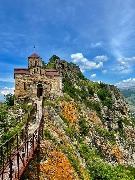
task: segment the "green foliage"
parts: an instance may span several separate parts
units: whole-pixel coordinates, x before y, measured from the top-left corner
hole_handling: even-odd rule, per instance
[[[134,176],[132,172],[128,170],[129,169],[124,166],[120,165],[114,166],[112,166],[106,163],[100,162],[96,162],[90,167],[89,168],[91,175],[91,176],[93,180],[111,180],[109,179],[114,180],[134,180]]]
[[[54,64],[55,60],[60,60],[60,58],[58,56],[54,55],[49,59],[48,65],[47,63],[46,68],[54,68],[55,70],[55,62]]]
[[[43,60],[42,63],[43,68],[46,68],[47,66],[47,62],[46,64]]]
[[[11,107],[10,107],[5,104],[1,106],[0,107],[0,129],[2,134],[0,135],[2,135],[0,139],[0,142],[3,143],[9,139],[17,133],[19,132],[26,122],[26,121],[28,117],[28,115],[33,108],[33,106],[32,105],[24,104],[20,106],[15,107],[17,106],[12,107],[12,110],[14,109],[18,109],[22,108],[25,113],[22,120],[17,121],[17,119],[15,119],[15,117],[10,114],[9,110]]]
[[[103,87],[104,88],[99,89],[97,93],[99,98],[102,102],[104,106],[109,106],[107,107],[111,108],[113,103],[111,96],[111,95],[108,91],[108,90]]]
[[[44,132],[45,139],[51,139],[51,134],[49,130],[47,129],[45,129]]]
[[[46,100],[44,103],[45,106],[51,106],[56,109],[60,108],[59,107],[54,101],[50,100]]]
[[[114,132],[106,130],[107,129],[101,128],[100,127],[96,125],[95,128],[96,132],[101,136],[99,137],[103,137],[105,141],[109,141],[113,144],[117,143],[116,142],[116,139],[114,133]]]
[[[5,105],[1,105],[3,106],[0,106],[0,130],[2,131],[3,129],[4,133],[7,132],[8,128],[7,125],[8,127],[8,123],[7,119],[8,113],[7,109]]]
[[[91,150],[89,146],[83,142],[84,143],[80,143],[79,146],[81,156],[84,157],[85,161],[87,165],[87,167],[89,171],[90,176],[92,180],[122,180],[134,180],[135,176],[135,168],[130,166],[128,167],[127,167],[120,165],[113,166],[100,160],[100,157],[97,151],[93,150]]]
[[[96,111],[99,116],[101,112],[101,108],[99,103],[97,102],[93,102],[86,100],[83,101],[84,103],[88,108]]]
[[[35,108],[31,105],[24,103],[24,104],[16,106],[15,108],[21,108],[25,113],[25,114],[31,111],[33,110],[31,109]]]
[[[87,88],[84,86],[81,87],[81,89],[77,88],[74,87],[76,86],[74,86],[69,78],[65,78],[63,79],[64,85],[64,92],[66,93],[71,97],[77,101],[87,101],[87,98],[92,95],[94,94],[94,92],[92,88],[88,86],[88,91],[87,89],[86,91]]]
[[[81,107],[78,103],[77,106],[78,111],[81,111],[82,108]]]
[[[113,103],[113,100],[111,98],[105,97],[107,98],[103,101],[103,105],[108,107],[111,108]]]
[[[58,143],[57,139],[54,137],[52,135],[49,129],[45,129],[44,132],[44,138],[47,140],[51,140],[55,143]]]
[[[63,100],[68,101],[66,102],[70,102],[72,100],[70,96],[66,94],[64,94],[64,96]]]
[[[80,133],[82,136],[86,136],[87,135],[89,131],[89,127],[87,121],[85,119],[81,118],[80,120],[79,118],[79,127]]]
[[[94,94],[94,92],[93,87],[89,86],[88,87],[88,91],[89,95],[93,96]]]
[[[79,142],[79,149],[81,154],[84,158],[85,159],[87,164],[93,163],[92,162],[100,159],[100,155],[99,154],[96,150],[92,149],[90,149],[90,148],[83,140],[80,144]]]
[[[86,80],[85,76],[80,72],[81,73],[77,73],[77,75],[80,79],[85,80]]]
[[[110,93],[104,88],[100,88],[102,89],[99,89],[98,94],[97,92],[99,99],[100,97],[101,102],[102,101],[106,100],[106,97],[111,97]]]
[[[5,95],[5,101],[8,106],[13,106],[14,104],[14,95],[10,93],[10,94]]]
[[[44,103],[45,106],[53,106],[54,105],[52,101],[46,100]]]
[[[13,129],[9,131],[2,136],[0,140],[1,143],[3,143],[11,138],[11,137],[20,132],[21,128],[23,127],[26,122],[28,116],[26,114],[24,118],[24,119],[14,127],[13,128]]]
[[[63,120],[65,124],[69,126],[69,122],[61,113],[60,116],[62,120]]]
[[[73,150],[69,150],[69,148],[67,152],[68,154],[68,158],[71,164],[74,168],[78,175],[82,180],[84,180],[84,178],[81,172],[80,171],[79,166],[80,162],[78,158],[74,156],[73,155]],[[71,149],[71,148],[70,147],[70,149]]]
[[[72,165],[78,174],[81,180],[85,178],[82,176],[81,175],[79,166],[79,162],[77,158],[74,158],[77,156],[74,156],[75,147],[78,149],[80,154],[83,159],[85,159],[86,166],[86,170],[90,171],[89,172],[90,179],[95,180],[100,180],[98,179],[105,180],[131,180],[135,179],[135,168],[131,167],[127,167],[120,165],[113,166],[110,164],[103,162],[103,160],[101,158],[101,154],[97,151],[95,149],[91,149],[85,142],[84,138],[78,134],[74,128],[68,123],[67,119],[61,116],[63,120],[66,124],[67,125],[64,129],[66,133],[67,136],[70,137],[73,142],[76,142],[76,147],[75,144],[73,149],[73,147],[67,148],[64,149],[64,153],[66,153]],[[111,132],[99,127],[100,126],[95,126],[95,129],[97,133],[107,141],[109,140],[112,144],[115,144],[116,140],[114,134],[114,132]],[[79,123],[82,132],[85,133],[85,128],[87,132],[87,128],[88,128],[85,120],[83,119],[81,119]]]
[[[63,91],[66,93],[72,98],[76,100],[79,100],[78,93],[77,95],[78,90],[73,86],[69,78],[67,78],[63,80],[64,82],[64,87]]]
[[[60,60],[60,59],[57,55],[53,55],[49,60],[50,63],[52,63],[56,60]]]
[[[98,102],[94,102],[92,103],[93,109],[94,111],[95,109],[97,113],[100,113],[101,112],[101,108],[99,103]]]
[[[67,119],[62,115],[60,115],[61,118],[66,125],[66,127],[64,129],[66,133],[71,139],[75,139],[75,137],[78,141],[79,142],[83,141],[82,140],[82,137],[77,133],[74,126],[71,126],[71,125]]]

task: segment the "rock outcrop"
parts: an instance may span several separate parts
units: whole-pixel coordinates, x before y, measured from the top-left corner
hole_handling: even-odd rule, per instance
[[[54,63],[54,67],[63,75],[63,96],[51,99],[46,99],[44,103],[44,107],[43,111],[44,115],[44,126],[45,138],[42,147],[47,153],[40,163],[41,176],[45,175],[45,179],[49,179],[53,177],[59,179],[63,177],[71,179],[84,179],[88,180],[90,179],[97,180],[95,179],[114,180],[121,179],[126,180],[135,179],[135,140],[134,123],[130,117],[128,105],[117,87],[110,85],[90,81],[83,76],[78,66],[72,63],[67,63],[65,60],[55,59],[50,63]]]

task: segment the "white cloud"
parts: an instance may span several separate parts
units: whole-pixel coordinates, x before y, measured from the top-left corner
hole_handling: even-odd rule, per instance
[[[113,71],[113,72],[117,74],[128,74],[132,72],[132,66],[128,64],[117,64],[117,66],[111,70]]]
[[[11,88],[5,87],[0,90],[0,94],[4,95],[11,94],[9,93],[14,94],[14,87]]]
[[[92,74],[91,77],[91,78],[95,78],[96,76],[96,74]]]
[[[130,57],[132,58],[128,57],[129,58],[123,57],[121,57],[117,59],[118,64],[117,65],[114,69],[111,69],[117,73],[126,74],[128,74],[133,71],[133,67],[135,66],[133,66],[135,63],[135,57]]]
[[[130,78],[125,80],[124,80],[115,84],[117,87],[122,88],[126,88],[130,87],[135,86],[135,78]]]
[[[71,54],[71,58],[73,62],[74,63],[78,63],[82,72],[86,71],[84,70],[99,69],[103,67],[103,62],[99,62],[97,65],[94,61],[89,61],[86,57],[85,59],[82,53],[77,53],[75,54]]]
[[[116,60],[122,64],[128,63],[131,62],[129,63],[134,63],[135,61],[135,57],[128,58],[124,57],[120,57],[122,58],[119,58]]]
[[[103,44],[103,42],[101,41],[95,43],[91,43],[91,48],[97,48],[102,46]]]
[[[107,61],[109,59],[108,56],[104,55],[100,55],[102,56],[96,56],[94,59],[94,60],[99,62],[103,61]]]
[[[105,74],[107,73],[107,70],[102,70],[102,73]]]

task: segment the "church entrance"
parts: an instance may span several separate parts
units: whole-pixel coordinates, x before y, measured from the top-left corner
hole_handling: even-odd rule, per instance
[[[40,98],[42,96],[43,90],[42,84],[38,84],[37,87],[37,97]]]

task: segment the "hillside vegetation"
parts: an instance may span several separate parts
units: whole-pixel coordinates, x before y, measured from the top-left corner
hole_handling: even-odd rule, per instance
[[[131,117],[130,118],[128,105],[120,91],[115,86],[102,83],[93,82],[85,78],[77,65],[67,62],[54,55],[50,59],[49,63],[44,65],[45,68],[54,68],[60,72],[63,78],[63,92],[62,96],[50,96],[50,98],[44,100],[43,114],[44,124],[44,139],[40,146],[38,157],[34,157],[22,179],[30,179],[36,177],[37,169],[39,170],[39,179],[42,180],[99,180],[135,180],[135,134],[134,130],[135,124]],[[25,104],[17,106],[11,107],[7,104],[2,104],[0,107],[0,129],[1,131],[0,144],[7,140],[21,129],[25,123],[28,115],[34,107]]]
[[[50,179],[61,180],[65,179],[104,180],[135,180],[135,161],[134,157],[135,141],[134,124],[129,115],[129,110],[126,102],[120,91],[114,86],[90,81],[84,77],[79,68],[75,64],[60,60],[61,59],[54,55],[48,65],[58,70],[59,70],[63,77],[63,96],[50,98],[44,102],[44,126],[45,138],[41,145],[43,154],[41,163],[40,164],[40,179]]]

